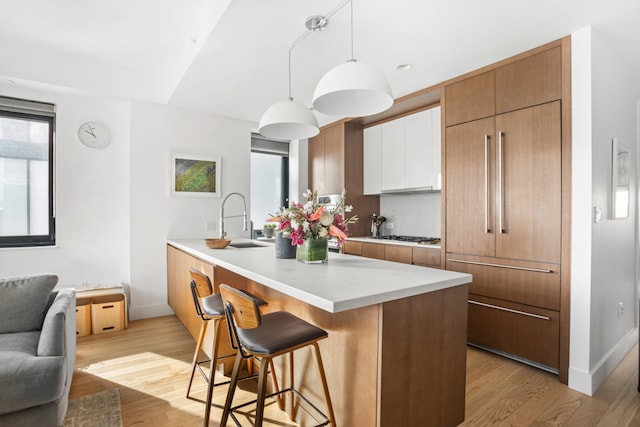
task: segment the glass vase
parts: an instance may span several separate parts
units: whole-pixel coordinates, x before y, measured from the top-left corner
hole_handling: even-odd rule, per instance
[[[327,262],[328,245],[327,247],[328,239],[305,239],[303,244],[297,246],[296,257],[298,261],[310,264],[323,263]]]

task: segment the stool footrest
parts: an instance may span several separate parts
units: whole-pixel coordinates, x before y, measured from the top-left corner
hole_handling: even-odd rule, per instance
[[[319,424],[314,425],[313,427],[319,427],[329,425],[330,421],[327,415],[311,402],[295,388],[288,388],[266,395],[264,399],[269,398],[286,393],[290,392],[294,393],[315,411],[320,417],[324,418],[324,421]],[[235,410],[257,403],[257,399],[255,399],[244,403],[230,408],[229,414],[230,416],[238,427],[242,427],[238,420],[234,414]],[[313,419],[317,421],[317,419],[312,415]]]

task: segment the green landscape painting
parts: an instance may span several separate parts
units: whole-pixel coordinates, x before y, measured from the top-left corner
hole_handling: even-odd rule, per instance
[[[189,159],[174,157],[174,191],[178,193],[208,193],[214,196],[217,192],[217,167],[218,161],[214,160],[207,160]]]

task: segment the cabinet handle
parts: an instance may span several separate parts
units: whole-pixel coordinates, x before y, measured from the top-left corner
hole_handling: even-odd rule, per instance
[[[498,132],[499,139],[498,150],[498,173],[499,195],[500,200],[499,209],[499,233],[503,234],[505,231],[503,227],[504,196],[503,167],[503,132]]]
[[[489,139],[489,135],[485,134],[484,137],[484,155],[485,159],[484,180],[484,186],[485,208],[485,214],[484,218],[485,234],[491,233],[488,222],[489,212],[489,181],[488,176],[489,162],[488,151]]]
[[[526,316],[535,318],[549,321],[551,318],[547,316],[539,315],[527,312],[511,309],[504,307],[479,302],[471,300],[468,300],[468,303],[481,306],[499,310]]]
[[[480,262],[455,259],[448,259],[448,261],[458,263],[471,264],[475,265],[495,267],[502,268],[520,270],[535,272],[546,273],[552,273],[555,271],[548,269],[541,269],[525,267],[513,266],[498,264]]]

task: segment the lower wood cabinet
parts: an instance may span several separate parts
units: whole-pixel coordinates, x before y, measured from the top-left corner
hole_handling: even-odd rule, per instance
[[[440,249],[436,248],[415,247],[380,243],[373,243],[354,241],[346,241],[343,246],[343,253],[408,264],[412,264],[434,268],[441,268],[441,262]]]
[[[559,312],[476,295],[469,294],[468,317],[468,341],[487,349],[509,354],[525,360],[557,373],[559,366]]]
[[[560,304],[560,265],[455,254],[447,253],[446,269],[472,274],[473,280],[470,289],[468,312],[468,341],[472,344],[529,362],[557,373],[559,368]]]

